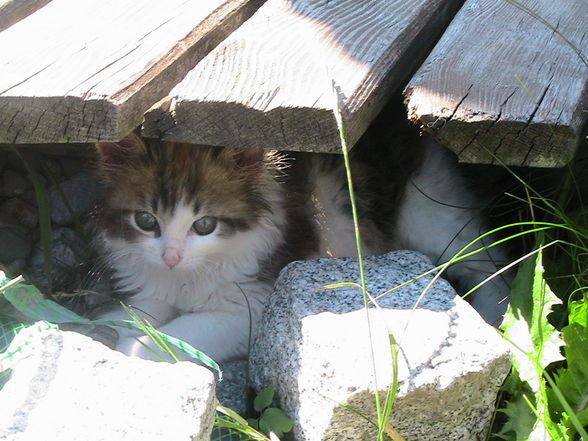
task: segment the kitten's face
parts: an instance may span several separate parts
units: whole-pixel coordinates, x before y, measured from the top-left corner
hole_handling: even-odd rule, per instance
[[[148,141],[147,145],[137,137],[129,137],[118,144],[104,143],[98,145],[102,160],[100,174],[105,187],[105,197],[99,226],[113,257],[124,259],[126,255],[155,268],[172,269],[176,271],[196,269],[201,263],[220,261],[248,246],[255,238],[253,232],[264,216],[268,216],[270,204],[264,194],[268,178],[259,153],[251,152],[246,153],[206,147]]]

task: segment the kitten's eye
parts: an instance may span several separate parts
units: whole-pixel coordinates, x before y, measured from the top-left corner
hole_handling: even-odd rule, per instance
[[[145,231],[149,232],[157,230],[160,227],[156,219],[152,214],[145,211],[136,211],[134,216],[135,222],[139,228]]]
[[[196,233],[200,235],[207,235],[211,233],[216,229],[218,221],[216,217],[209,216],[205,216],[194,222],[192,226],[192,230]]]

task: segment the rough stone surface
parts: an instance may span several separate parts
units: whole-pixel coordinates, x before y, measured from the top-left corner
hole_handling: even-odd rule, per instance
[[[33,245],[27,235],[26,231],[13,227],[0,227],[0,262],[8,263],[18,259],[26,258],[29,254]]]
[[[375,419],[374,390],[386,390],[393,376],[389,335],[393,335],[399,345],[399,394],[390,423],[408,441],[483,440],[488,429],[496,394],[510,367],[507,345],[492,327],[488,325],[470,305],[458,297],[446,281],[440,279],[415,307],[417,301],[430,278],[420,280],[378,300],[381,310],[370,308],[369,329],[360,289],[355,287],[321,290],[324,285],[341,282],[359,282],[356,259],[323,259],[294,263],[283,270],[265,312],[251,356],[251,381],[256,390],[275,383],[281,407],[294,419],[294,436],[297,441],[358,440],[376,439],[373,427],[354,413],[338,405],[343,402]],[[422,255],[406,251],[399,251],[382,256],[365,258],[368,289],[374,297],[426,271],[431,265]],[[373,358],[369,341],[373,341]]]
[[[33,189],[32,183],[26,179],[23,175],[13,170],[7,170],[3,173],[0,188],[0,193],[4,196],[9,197],[20,196],[24,194],[29,190]]]
[[[10,198],[0,205],[0,219],[10,219],[22,226],[30,230],[38,226],[39,220],[38,211],[36,207],[18,198]]]
[[[215,413],[214,378],[210,371],[193,363],[185,362],[174,364],[153,362],[125,356],[79,334],[48,328],[46,324],[39,323],[23,331],[16,336],[8,350],[14,355],[3,360],[4,367],[12,368],[11,378],[0,392],[0,439],[13,441],[32,440],[62,441],[75,440],[93,441],[98,440],[186,441],[209,440]]]
[[[248,380],[247,378],[248,364],[246,360],[237,360],[224,363],[221,367],[223,374],[223,381],[217,383],[216,390],[218,399],[221,404],[235,411],[241,415],[245,414],[247,410],[248,388]]]
[[[68,206],[64,201],[60,191],[56,186],[52,186],[49,192],[50,210],[52,221],[60,225],[70,225],[74,219],[72,215],[78,217],[94,206],[97,200],[99,191],[99,186],[95,178],[88,173],[80,172],[58,184],[63,194],[67,200]]]
[[[51,238],[53,248],[52,253],[53,259],[55,266],[71,269],[84,262],[89,258],[85,242],[71,229],[63,227],[59,227],[52,231]],[[44,263],[44,259],[42,247],[39,242],[35,247],[34,252],[29,262],[32,267],[42,267]]]
[[[88,269],[88,265],[91,259],[88,246],[84,239],[76,234],[72,229],[64,227],[58,227],[53,230],[51,235],[52,247],[52,288],[55,290],[67,290],[73,287],[85,285],[87,277],[85,273]],[[25,276],[29,282],[33,283],[42,290],[48,289],[49,284],[45,273],[44,260],[44,254],[40,241],[35,245],[28,262],[28,267],[25,272]]]

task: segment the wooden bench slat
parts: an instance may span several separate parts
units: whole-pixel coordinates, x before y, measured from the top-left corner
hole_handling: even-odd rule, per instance
[[[50,2],[52,0],[0,0],[0,32],[4,30],[31,14]]]
[[[340,150],[339,136],[334,114],[333,81],[340,89],[343,120],[349,145],[357,140],[394,90],[402,86],[419,65],[461,4],[462,0],[376,0],[368,1],[346,0],[268,0],[250,19],[198,64],[169,94],[169,98],[146,114],[143,135],[171,140],[216,145],[334,152]]]
[[[559,35],[539,20],[506,0],[468,0],[465,4],[427,60],[410,82],[405,91],[409,114],[444,144],[457,153],[462,161],[478,163],[494,163],[493,153],[507,163],[513,165],[557,167],[568,163],[576,150],[582,126],[586,122],[588,103],[588,66],[582,62],[575,50]],[[588,54],[588,2],[581,0],[554,1],[550,0],[518,0],[527,8],[552,25],[584,54]]]
[[[200,59],[252,14],[263,1],[255,0],[54,0],[41,10],[0,33],[0,143],[88,142],[120,139],[141,122],[143,113],[166,94]]]

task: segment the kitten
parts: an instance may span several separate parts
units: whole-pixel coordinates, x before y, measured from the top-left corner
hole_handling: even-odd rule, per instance
[[[259,319],[266,299],[281,268],[291,261],[321,256],[357,255],[342,157],[335,155],[301,154],[209,147],[147,140],[131,135],[118,143],[99,143],[97,148],[100,155],[99,176],[104,188],[104,200],[97,218],[99,246],[113,269],[118,290],[132,294],[127,303],[161,331],[186,341],[220,362],[247,356],[251,333]],[[423,252],[435,261],[447,259],[481,232],[482,222],[473,210],[454,207],[471,207],[474,201],[464,193],[465,186],[458,178],[447,154],[441,148],[430,145],[411,149],[388,149],[387,158],[359,148],[354,156],[353,167],[365,254],[379,254],[393,249],[408,248]],[[500,252],[493,251],[492,260],[482,262],[476,258],[465,264],[452,267],[449,274],[472,285],[496,271],[496,262],[504,259]],[[506,306],[498,304],[508,290],[497,280],[496,286],[488,286],[475,297],[474,304],[489,322],[498,321]],[[130,330],[121,332],[117,350],[148,359],[153,356]],[[128,319],[125,312],[119,309],[100,316],[109,319]],[[139,340],[149,346],[149,337],[143,336]]]
[[[244,151],[144,141],[132,134],[121,142],[97,144],[100,158],[99,177],[104,187],[104,200],[97,221],[103,253],[113,269],[119,291],[134,293],[128,303],[161,331],[186,341],[220,362],[247,354],[251,324],[257,322],[262,310],[264,300],[272,288],[272,281],[261,276],[263,262],[278,258],[274,251],[284,243],[283,231],[286,227],[284,192],[278,181],[279,161],[259,151]],[[151,358],[151,354],[135,338],[132,332],[123,331],[116,348],[130,355]],[[116,310],[100,316],[107,319],[128,319],[124,311]],[[140,340],[149,342],[144,335]]]

